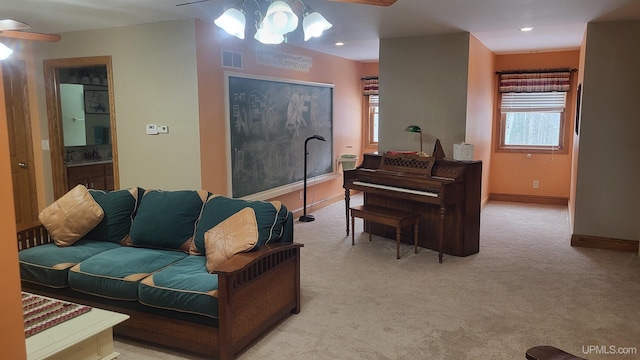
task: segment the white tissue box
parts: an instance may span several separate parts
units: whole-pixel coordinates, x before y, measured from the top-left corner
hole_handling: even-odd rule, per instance
[[[469,161],[473,160],[474,156],[474,145],[472,144],[468,144],[463,142],[463,143],[458,144],[454,144],[454,154],[453,156],[455,160],[468,161]]]

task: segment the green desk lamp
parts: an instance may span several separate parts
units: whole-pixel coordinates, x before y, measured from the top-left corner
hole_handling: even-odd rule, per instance
[[[423,151],[422,135],[422,131],[420,127],[416,125],[409,125],[405,130],[405,131],[415,133],[419,133],[420,135],[420,151],[417,155],[421,157],[428,157],[429,155],[424,152]]]

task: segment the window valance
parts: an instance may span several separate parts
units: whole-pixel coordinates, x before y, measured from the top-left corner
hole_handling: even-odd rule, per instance
[[[363,84],[363,96],[377,95],[379,94],[378,89],[378,77],[376,76],[368,76],[362,78]]]
[[[545,71],[523,71],[503,72],[499,73],[499,90],[501,93],[516,92],[566,92],[570,90],[570,82],[571,70],[566,69],[561,70]]]

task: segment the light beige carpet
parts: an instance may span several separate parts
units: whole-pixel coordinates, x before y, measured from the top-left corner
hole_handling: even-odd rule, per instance
[[[492,202],[482,211],[480,249],[478,254],[462,258],[445,255],[443,264],[438,264],[436,252],[421,248],[418,254],[413,254],[411,245],[401,246],[401,259],[395,259],[395,241],[376,236],[369,242],[360,219],[356,220],[356,246],[345,233],[344,203],[340,202],[313,212],[317,220],[311,223],[295,223],[295,240],[306,245],[302,250],[302,309],[299,314],[290,316],[242,354],[239,359],[279,360],[284,359],[525,359],[525,350],[536,345],[552,345],[588,359],[638,359],[640,355],[618,355],[612,351],[640,351],[640,262],[636,254],[571,247],[567,207],[499,202]],[[121,353],[120,360],[143,359],[203,359],[201,357],[178,353],[119,338],[115,349]]]

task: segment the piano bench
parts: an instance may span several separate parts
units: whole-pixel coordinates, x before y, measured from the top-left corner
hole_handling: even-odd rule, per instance
[[[366,205],[362,206],[358,206],[350,207],[352,232],[352,247],[355,242],[355,218],[361,218],[365,221],[370,221],[376,223],[396,227],[397,259],[401,258],[400,256],[401,229],[406,226],[413,225],[414,239],[414,253],[418,253],[418,234],[420,218],[420,215],[407,212],[370,205]],[[371,240],[371,231],[369,234],[369,240]]]

